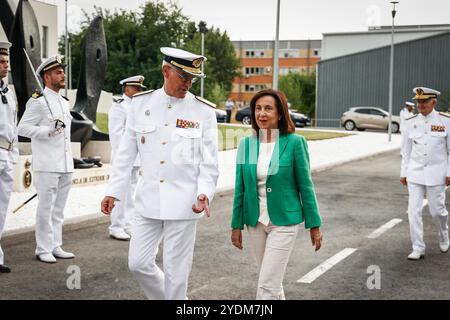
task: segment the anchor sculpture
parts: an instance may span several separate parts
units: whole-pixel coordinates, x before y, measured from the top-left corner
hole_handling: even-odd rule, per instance
[[[107,56],[106,40],[101,17],[95,17],[89,26],[83,44],[80,75],[75,105],[71,111],[72,118],[71,131],[71,142],[81,142],[82,150],[90,140],[109,141],[109,135],[101,132],[95,124],[96,118],[97,106],[106,74]],[[28,65],[23,49],[25,49],[35,69],[41,64],[41,52],[39,28],[34,11],[28,0],[20,0],[16,10],[12,0],[0,1],[0,17],[3,28],[9,36],[9,41],[13,44],[10,57],[12,70],[13,81],[18,102],[18,120],[22,117],[29,97],[39,88],[31,69]],[[24,138],[20,137],[20,141],[28,141]]]

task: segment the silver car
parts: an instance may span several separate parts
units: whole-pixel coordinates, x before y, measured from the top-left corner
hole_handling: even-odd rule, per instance
[[[345,129],[350,131],[356,129],[362,131],[366,129],[375,129],[388,130],[389,117],[389,113],[381,108],[373,107],[352,107],[342,115],[341,120],[341,124]],[[400,116],[392,116],[392,122],[391,129],[393,133],[399,132],[400,124]]]

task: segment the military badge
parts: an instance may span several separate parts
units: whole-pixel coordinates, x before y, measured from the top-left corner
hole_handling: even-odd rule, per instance
[[[445,132],[445,126],[439,125],[431,125],[431,132]]]
[[[187,129],[191,128],[192,129],[198,129],[200,128],[200,124],[201,123],[188,120],[181,119],[177,119],[176,126],[178,128],[182,128]]]
[[[199,68],[203,60],[202,58],[199,58],[194,60],[193,59],[192,64],[195,68]]]

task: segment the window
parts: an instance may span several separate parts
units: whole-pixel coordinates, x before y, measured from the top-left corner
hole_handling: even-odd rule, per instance
[[[370,109],[370,114],[373,115],[380,116],[384,116],[384,112],[383,114],[381,111],[374,109]]]
[[[42,26],[42,56],[44,59],[48,58],[48,27],[46,26]]]
[[[365,114],[370,114],[370,110],[368,109],[356,109],[355,111],[356,113]]]
[[[248,57],[264,57],[264,51],[252,50],[246,50],[245,52],[245,56]]]
[[[318,49],[314,49],[314,56],[318,56],[319,54],[319,50]]]
[[[246,76],[255,75],[261,75],[265,74],[265,68],[263,67],[246,67],[245,70],[245,74]]]
[[[245,87],[245,91],[250,92],[259,91],[265,89],[267,89],[267,85],[265,84],[256,84],[252,85],[246,84]]]

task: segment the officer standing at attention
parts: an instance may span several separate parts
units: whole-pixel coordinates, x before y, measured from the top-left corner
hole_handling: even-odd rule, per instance
[[[19,154],[18,147],[18,141],[16,123],[17,119],[16,102],[13,93],[8,87],[6,78],[8,74],[9,64],[9,54],[8,50],[11,46],[10,42],[0,42],[0,94],[1,98],[0,105],[0,241],[3,231],[8,207],[13,184],[13,165],[17,160]],[[4,255],[0,245],[0,273],[8,273],[12,270],[4,264]]]
[[[404,128],[405,124],[405,120],[414,115],[413,111],[414,107],[414,103],[407,101],[406,100],[404,108],[400,111],[400,130],[402,130]]]
[[[133,95],[140,92],[147,87],[143,86],[144,76],[135,76],[119,81],[122,88],[123,94],[121,98],[115,100],[108,114],[108,120],[109,136],[112,150],[111,157],[111,162],[114,166],[114,158],[125,131],[127,116],[131,107],[131,99]],[[126,194],[123,201],[119,201],[113,209],[111,215],[111,224],[109,228],[110,237],[119,240],[126,241],[130,239],[130,233],[134,207],[133,199],[138,178],[138,174],[141,158],[137,157],[129,178],[128,188],[126,188]]]
[[[35,72],[43,81],[45,89],[39,94],[34,94],[26,104],[26,109],[18,125],[19,135],[30,138],[32,151],[32,166],[34,173],[34,183],[38,196],[38,204],[36,218],[36,229],[35,233],[37,245],[35,253],[38,260],[48,263],[55,263],[57,258],[66,259],[75,258],[73,253],[65,252],[62,248],[62,228],[64,217],[64,209],[71,186],[71,177],[74,170],[70,136],[72,115],[70,115],[68,99],[59,94],[60,89],[65,88],[65,78],[64,65],[60,56],[56,55],[44,61]]]
[[[419,113],[405,121],[406,126],[402,132],[402,161],[400,182],[408,187],[409,196],[408,209],[408,216],[410,227],[410,233],[413,250],[407,259],[416,260],[423,258],[425,254],[425,244],[423,240],[423,221],[422,217],[423,201],[426,194],[428,200],[430,212],[438,229],[440,252],[447,252],[449,248],[448,225],[448,214],[445,204],[445,186],[450,185],[450,116],[433,110],[437,103],[437,97],[441,92],[423,87],[416,87],[414,91]]]
[[[163,88],[138,94],[133,97],[125,134],[115,158],[112,174],[101,207],[103,213],[110,214],[116,200],[123,199],[123,190],[127,187],[126,178],[129,174],[137,154],[140,153],[142,178],[136,189],[135,216],[129,252],[129,268],[143,289],[148,299],[160,299],[179,300],[186,299],[188,279],[191,270],[197,222],[203,215],[203,211],[210,216],[209,206],[214,195],[218,174],[218,142],[217,123],[213,104],[190,93],[189,89],[198,78],[205,77],[200,67],[207,58],[179,49],[163,47],[161,51],[164,55],[162,70],[164,81]],[[163,251],[163,272],[156,264],[155,260],[161,240],[164,244]]]

